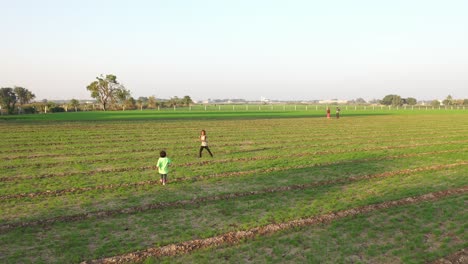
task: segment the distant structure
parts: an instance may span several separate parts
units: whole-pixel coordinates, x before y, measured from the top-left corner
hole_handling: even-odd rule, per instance
[[[262,96],[261,98],[260,96],[260,101],[264,103],[268,103],[272,101],[271,100],[266,98]]]
[[[321,100],[317,103],[322,104],[347,104],[348,102],[348,100],[340,100],[336,99],[332,99],[330,100]]]
[[[434,101],[438,101],[440,105],[444,105],[443,102],[443,100],[439,99],[434,99],[436,100],[419,101],[419,104],[423,106],[432,105],[430,104]]]

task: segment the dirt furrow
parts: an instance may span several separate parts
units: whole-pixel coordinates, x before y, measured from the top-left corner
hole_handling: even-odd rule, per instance
[[[52,218],[33,221],[28,221],[4,224],[0,225],[0,232],[4,232],[21,227],[46,226],[59,222],[73,222],[93,218],[104,218],[120,214],[132,214],[152,210],[190,205],[194,205],[214,201],[226,200],[255,195],[260,195],[270,193],[274,193],[308,189],[322,186],[349,183],[364,180],[382,178],[408,174],[425,171],[446,169],[457,166],[468,165],[468,162],[461,164],[458,163],[454,164],[442,165],[395,171],[359,176],[353,176],[340,179],[329,180],[277,187],[263,189],[244,192],[238,192],[221,195],[208,196],[195,198],[190,200],[182,200],[171,202],[167,202],[157,203],[112,210],[104,210],[65,216],[60,216]],[[156,180],[151,183],[156,185]]]
[[[463,249],[461,250],[456,252],[440,259],[439,259],[429,263],[433,264],[464,264],[468,263],[468,249]]]
[[[212,237],[203,239],[197,239],[143,250],[95,260],[90,260],[82,262],[82,264],[124,263],[135,262],[140,262],[150,257],[154,257],[173,256],[182,254],[186,254],[199,249],[217,247],[223,245],[231,245],[239,243],[247,239],[253,239],[258,236],[270,235],[277,232],[294,228],[303,227],[321,224],[327,224],[333,221],[362,214],[365,214],[380,210],[419,203],[429,201],[433,201],[447,197],[457,195],[468,193],[468,186],[465,187],[429,193],[423,195],[404,198],[402,199],[374,204],[338,211],[322,215],[306,218],[293,220],[281,223],[274,223],[245,230],[235,231]]]

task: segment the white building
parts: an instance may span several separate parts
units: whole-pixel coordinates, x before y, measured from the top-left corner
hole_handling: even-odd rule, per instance
[[[343,100],[334,99],[330,100],[321,100],[320,99],[319,104],[347,104],[348,102],[348,100]]]

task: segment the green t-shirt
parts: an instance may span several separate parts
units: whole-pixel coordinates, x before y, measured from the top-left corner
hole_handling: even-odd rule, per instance
[[[159,169],[159,173],[162,174],[168,174],[169,169],[169,165],[171,162],[171,160],[169,158],[165,157],[163,158],[159,158],[158,163],[157,161],[157,166]]]

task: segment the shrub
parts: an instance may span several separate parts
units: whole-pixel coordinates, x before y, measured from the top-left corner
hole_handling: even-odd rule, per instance
[[[33,106],[26,106],[22,107],[22,113],[27,114],[33,114],[37,113],[37,109]]]
[[[65,109],[63,107],[57,106],[53,106],[55,107],[52,107],[48,110],[52,113],[63,112],[65,112]]]

